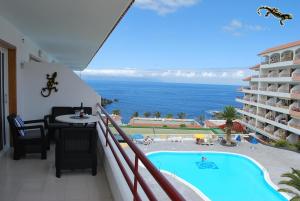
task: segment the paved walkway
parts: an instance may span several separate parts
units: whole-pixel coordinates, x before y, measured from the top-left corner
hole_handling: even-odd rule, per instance
[[[156,142],[148,146],[144,145],[137,145],[146,153],[154,151],[216,151],[229,152],[241,154],[248,156],[254,159],[260,163],[263,167],[267,169],[274,184],[278,186],[278,182],[282,180],[281,175],[286,172],[289,172],[291,167],[298,169],[300,169],[300,154],[293,152],[289,151],[266,146],[261,144],[253,145],[247,142],[243,142],[236,147],[226,147],[219,145],[205,146],[207,145],[198,145],[193,141],[186,141],[182,142]],[[198,195],[194,193],[191,189],[169,176],[166,176],[176,188],[187,200],[192,201],[201,200]],[[149,174],[143,171],[148,182],[156,189],[157,193],[160,193],[162,200],[169,200],[161,191],[159,191],[157,186]],[[252,146],[256,147],[253,149],[250,147]]]

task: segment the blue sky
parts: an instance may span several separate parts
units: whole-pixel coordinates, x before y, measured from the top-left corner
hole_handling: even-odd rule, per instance
[[[89,65],[87,69],[82,74],[90,78],[139,79],[144,79],[156,81],[175,82],[210,83],[219,84],[241,84],[241,78],[249,74],[248,67],[259,63],[261,59],[256,55],[261,51],[270,47],[289,42],[299,40],[300,20],[300,1],[294,0],[137,0]],[[294,19],[286,22],[285,26],[281,27],[276,19],[272,17],[267,18],[257,15],[256,10],[261,5],[277,6],[281,11],[293,14]]]

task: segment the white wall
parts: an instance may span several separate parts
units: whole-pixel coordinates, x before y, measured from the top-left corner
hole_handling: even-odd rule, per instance
[[[22,82],[22,90],[24,90],[20,111],[20,115],[25,119],[32,119],[41,118],[45,115],[50,113],[52,106],[79,106],[82,101],[84,106],[91,106],[94,110],[97,103],[101,101],[101,97],[93,90],[83,81],[70,69],[62,65],[51,63],[44,63],[30,62],[25,64],[21,70]],[[47,85],[46,73],[52,75],[53,72],[57,72],[57,76],[56,81],[59,82],[58,87],[58,92],[53,91],[49,97],[45,97],[41,96],[41,89]]]
[[[22,81],[21,72],[21,63],[29,61],[30,55],[34,55],[34,56],[38,57],[38,53],[41,49],[29,38],[22,33],[13,25],[7,21],[7,20],[0,16],[0,40],[5,42],[8,43],[16,48],[16,64],[17,76],[16,74],[17,80],[17,100],[18,98],[17,106],[18,112],[20,109],[20,104],[22,101],[23,93],[22,84],[21,86]],[[52,61],[52,58],[46,52],[42,51],[43,53],[41,57],[42,60],[47,61]]]
[[[19,31],[16,27],[7,21],[7,20],[0,16],[0,42],[3,43],[8,44],[13,47],[11,48],[16,48],[16,68],[17,90],[17,109],[20,114],[21,109],[22,98],[24,95],[24,91],[22,87],[21,64],[21,63],[30,61],[29,60],[31,54],[32,55],[38,58],[39,52],[41,49],[33,42],[26,36]],[[42,51],[42,55],[39,59],[46,61],[52,61],[52,58],[46,52]],[[8,123],[6,120],[6,129],[7,127],[6,134],[7,142],[9,142],[10,138],[8,130],[9,126],[8,127]],[[9,147],[8,143],[5,148]],[[6,92],[8,96],[9,95],[7,90]],[[6,109],[7,111],[8,109],[8,104]],[[7,75],[7,71],[6,73],[6,77]]]

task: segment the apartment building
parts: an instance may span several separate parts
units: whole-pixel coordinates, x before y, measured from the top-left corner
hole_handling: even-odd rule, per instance
[[[237,110],[242,116],[241,124],[242,123],[249,129],[259,135],[264,136],[264,138],[274,140],[285,139],[291,142],[296,142],[300,140],[300,41],[297,41],[267,49],[258,55],[263,59],[261,63],[250,68],[255,74],[243,80],[249,82],[249,86],[240,89],[244,96],[235,100],[243,104],[243,108]]]

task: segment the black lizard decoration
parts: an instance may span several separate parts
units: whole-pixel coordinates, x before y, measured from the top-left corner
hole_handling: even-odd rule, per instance
[[[56,93],[58,90],[56,87],[57,84],[58,86],[58,82],[55,81],[55,80],[57,76],[57,72],[55,72],[51,75],[53,76],[51,78],[49,74],[47,74],[47,86],[43,88],[42,87],[41,94],[44,97],[48,97],[52,94],[51,93],[53,89]]]
[[[267,17],[271,14],[275,17],[279,19],[280,25],[283,26],[285,20],[289,20],[293,19],[293,16],[291,14],[285,13],[280,12],[278,8],[266,6],[262,6],[257,9],[257,11],[258,15],[262,15],[260,11],[262,10],[266,10],[267,11],[265,15],[265,17]]]

